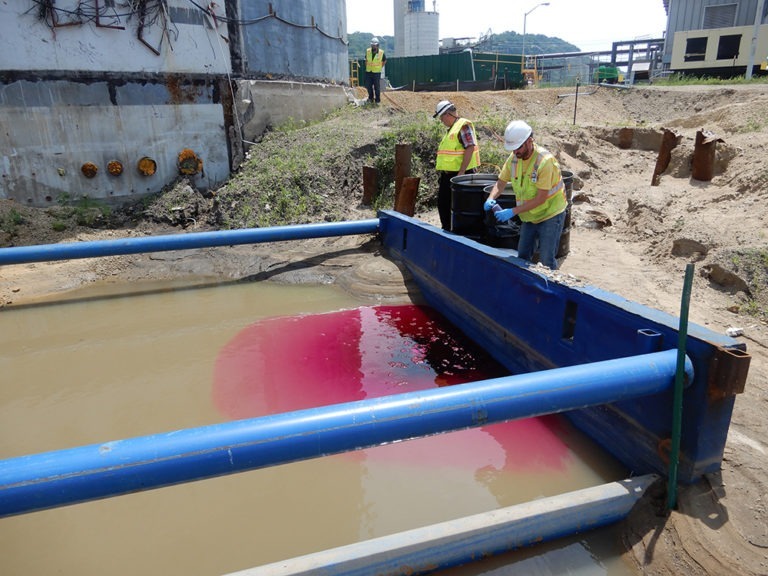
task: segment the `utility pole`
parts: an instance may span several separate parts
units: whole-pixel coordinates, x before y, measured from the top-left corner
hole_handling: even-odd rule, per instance
[[[521,74],[525,81],[525,72],[526,68],[525,59],[526,32],[527,16],[540,6],[547,6],[551,3],[547,2],[541,2],[528,11],[524,13],[524,18],[523,35],[522,46],[521,69]]]

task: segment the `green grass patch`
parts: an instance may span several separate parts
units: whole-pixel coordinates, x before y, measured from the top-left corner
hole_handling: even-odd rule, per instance
[[[747,283],[750,291],[748,298],[740,307],[740,313],[755,317],[768,322],[768,247],[761,248],[751,248],[733,252],[728,256],[728,260],[735,273]]]
[[[679,73],[675,73],[665,78],[654,80],[653,84],[661,86],[678,86],[701,85],[713,85],[754,84],[759,85],[768,83],[768,77],[764,76],[754,76],[748,80],[744,75],[727,78],[708,76],[701,76]]]
[[[12,237],[16,236],[19,228],[25,221],[24,216],[18,211],[14,207],[0,213],[0,230]]]

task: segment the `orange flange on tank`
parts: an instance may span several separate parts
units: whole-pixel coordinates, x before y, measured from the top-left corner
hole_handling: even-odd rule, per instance
[[[145,176],[153,176],[156,172],[157,166],[156,162],[152,158],[146,157],[142,157],[138,162],[137,167],[140,173]]]
[[[203,166],[202,160],[195,154],[193,150],[184,148],[178,155],[178,165],[179,173],[185,175],[193,175],[202,172]]]
[[[123,167],[122,163],[116,160],[113,160],[108,163],[107,168],[108,172],[113,176],[117,176],[121,175],[123,171]]]
[[[90,162],[85,162],[81,167],[81,173],[88,178],[92,178],[96,176],[98,172],[98,167],[94,163]]]

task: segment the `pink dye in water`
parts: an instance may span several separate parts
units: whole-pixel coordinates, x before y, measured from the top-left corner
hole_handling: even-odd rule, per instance
[[[506,370],[430,308],[408,305],[367,307],[324,314],[271,318],[242,329],[220,352],[215,365],[213,397],[216,407],[229,418],[242,419],[498,377],[509,374]],[[562,470],[573,456],[558,436],[559,423],[556,417],[538,417],[425,438],[418,442],[401,442],[396,450],[367,450],[367,456],[429,466],[433,464],[514,470]]]

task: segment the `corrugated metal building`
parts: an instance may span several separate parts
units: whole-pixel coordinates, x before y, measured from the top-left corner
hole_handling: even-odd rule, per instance
[[[768,14],[768,3],[758,0],[663,0],[668,16],[663,63],[674,71],[702,74],[716,74],[730,76],[744,74],[752,57],[753,72],[758,72],[768,53],[768,27],[766,21]],[[757,22],[757,41],[753,48],[752,41]],[[761,14],[756,13],[761,5]]]

